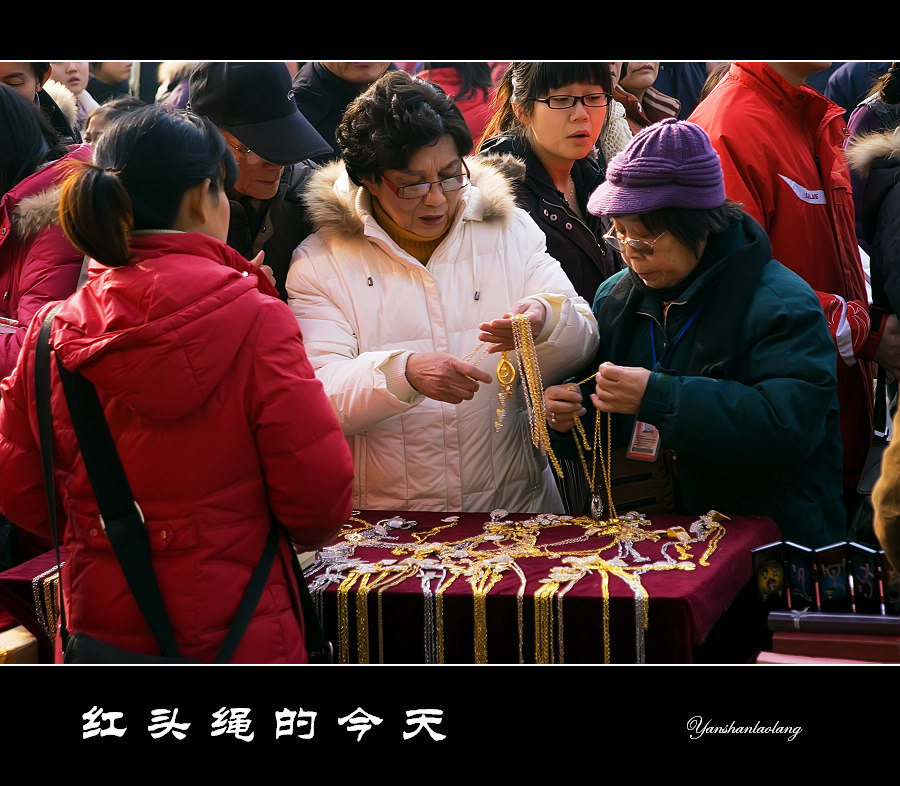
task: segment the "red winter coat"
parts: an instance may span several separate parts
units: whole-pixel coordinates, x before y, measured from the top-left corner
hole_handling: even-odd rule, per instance
[[[22,327],[14,332],[0,334],[0,379],[10,373],[14,367],[29,322],[38,309],[47,302],[65,299],[75,291],[84,255],[68,241],[58,224],[58,189],[70,160],[90,160],[91,147],[83,144],[64,157],[24,179],[5,194],[0,202],[0,315],[18,320]]]
[[[351,512],[352,464],[349,450],[323,389],[308,361],[296,320],[286,304],[257,290],[256,277],[231,270],[237,251],[198,232],[135,236],[131,264],[120,269],[92,268],[87,284],[68,299],[54,319],[51,341],[64,365],[95,383],[133,492],[145,516],[163,600],[183,655],[211,662],[223,640],[268,534],[270,507],[302,549],[312,550],[331,541]],[[51,367],[56,479],[68,553],[63,579],[69,630],[86,632],[117,646],[139,652],[159,652],[98,521],[98,510],[77,445],[56,370]],[[16,370],[0,386],[0,510],[19,526],[47,534],[49,527],[41,475],[33,384],[35,346],[40,318],[30,326]],[[232,661],[262,663],[307,661],[290,549],[284,537],[261,600]]]
[[[868,301],[855,231],[851,184],[842,145],[847,133],[842,108],[808,86],[794,87],[765,62],[743,62],[731,64],[729,72],[688,118],[706,131],[721,159],[728,199],[742,203],[746,211],[765,228],[771,240],[774,258],[803,277],[818,294],[839,353],[838,384],[846,488],[855,487],[872,438],[872,356],[880,335],[870,335]]]

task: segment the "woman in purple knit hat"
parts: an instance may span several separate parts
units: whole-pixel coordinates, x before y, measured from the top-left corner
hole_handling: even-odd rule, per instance
[[[587,209],[612,221],[606,240],[623,255],[627,267],[600,285],[592,308],[599,324],[600,344],[594,363],[570,383],[546,388],[545,409],[557,457],[583,456],[593,493],[592,515],[633,510],[698,515],[714,509],[728,516],[765,515],[779,523],[784,538],[814,548],[845,538],[834,348],[817,297],[805,281],[775,260],[765,231],[738,205],[727,200],[719,157],[699,125],[671,118],[644,129],[609,164],[605,181],[592,194]],[[574,436],[575,415],[584,427],[591,454]]]

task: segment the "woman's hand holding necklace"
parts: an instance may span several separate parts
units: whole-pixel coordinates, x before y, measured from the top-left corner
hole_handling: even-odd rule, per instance
[[[512,309],[501,318],[479,324],[478,340],[491,345],[487,352],[492,353],[515,350],[512,322],[513,315],[524,314],[528,319],[531,326],[532,334],[536,339],[543,328],[547,316],[544,304],[538,300],[528,299],[515,304]]]
[[[623,414],[637,414],[648,384],[651,372],[646,368],[619,366],[605,361],[599,368],[595,376],[595,392],[591,395],[591,399],[597,409],[606,412],[613,412]]]

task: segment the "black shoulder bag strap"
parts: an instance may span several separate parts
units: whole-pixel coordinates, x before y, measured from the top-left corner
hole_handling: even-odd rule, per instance
[[[56,496],[53,472],[53,441],[50,403],[49,354],[50,348],[49,341],[52,318],[62,305],[58,304],[49,311],[42,323],[37,342],[34,377],[37,417],[44,483],[59,578],[59,593],[60,633],[64,651],[67,644],[68,634],[65,615],[65,606],[62,595],[61,560],[56,512]]]
[[[82,376],[68,371],[57,356],[57,365],[75,431],[101,515],[101,520],[135,598],[165,657],[179,657],[178,649],[152,567],[151,550],[142,512],[134,499],[94,386]],[[277,550],[278,524],[272,519],[267,540],[260,560],[253,572],[227,636],[215,659],[216,664],[228,662],[237,646],[261,596]],[[47,315],[39,339],[39,361],[37,365],[42,378],[37,396],[46,400],[45,421],[49,440],[41,439],[51,449],[42,451],[50,456],[49,481],[47,475],[47,461],[45,457],[45,486],[52,490],[52,423],[49,408],[49,328],[55,310]],[[53,528],[58,557],[58,534],[54,523]]]

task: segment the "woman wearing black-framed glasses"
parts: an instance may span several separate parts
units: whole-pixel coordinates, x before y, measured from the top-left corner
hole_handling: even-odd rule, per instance
[[[609,109],[612,81],[609,63],[511,62],[498,86],[494,114],[479,145],[479,156],[519,174],[516,196],[518,204],[529,213],[545,234],[549,252],[558,259],[579,294],[591,303],[599,283],[622,267],[620,258],[601,239],[609,225],[586,212],[587,197],[603,180],[606,163],[596,146]]]
[[[609,63],[511,62],[498,88],[494,114],[479,148],[479,157],[517,175],[516,201],[544,232],[549,252],[558,259],[577,292],[590,303],[600,283],[622,267],[620,256],[601,239],[609,223],[587,212],[588,195],[603,181],[606,162],[596,145],[611,110],[610,97],[612,83]],[[558,484],[569,514],[581,509],[588,490],[579,463],[566,467]]]
[[[528,411],[512,402],[502,405],[506,392],[497,378],[500,353],[513,350],[512,315],[523,315],[529,321],[543,378],[562,381],[591,358],[597,339],[589,304],[577,292],[547,248],[543,234],[516,204],[510,182],[496,168],[469,156],[474,140],[454,99],[430,82],[397,70],[384,75],[349,106],[336,132],[341,159],[312,176],[305,197],[316,231],[296,249],[287,282],[289,300],[303,332],[305,346],[349,440],[357,474],[354,504],[361,509],[480,511],[495,509],[564,512],[546,456],[531,447]],[[513,395],[518,395],[520,380],[513,381]]]

